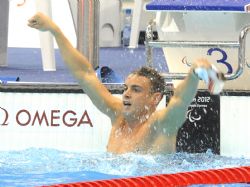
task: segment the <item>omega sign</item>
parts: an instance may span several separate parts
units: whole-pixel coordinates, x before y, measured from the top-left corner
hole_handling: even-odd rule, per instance
[[[76,113],[76,112],[72,110],[68,110],[63,112],[60,110],[53,110],[39,111],[37,110],[32,112],[26,109],[20,109],[22,110],[18,110],[15,114],[15,121],[17,125],[22,126],[34,126],[36,125],[43,126],[60,127],[58,126],[74,127],[78,127],[87,125],[91,127],[93,127],[93,125],[88,113],[86,109],[83,113]],[[9,119],[11,116],[8,111],[4,108],[0,106],[0,124],[1,126],[5,126],[9,125]]]

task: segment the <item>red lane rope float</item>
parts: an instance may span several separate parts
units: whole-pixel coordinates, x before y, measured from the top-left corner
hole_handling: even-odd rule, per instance
[[[198,184],[218,184],[241,183],[250,183],[250,166],[245,166],[243,167],[228,168],[220,169],[202,170],[200,171],[184,172],[172,174],[166,174],[147,176],[143,177],[123,178],[119,179],[101,180],[85,182],[74,183],[66,184],[60,184],[49,186],[52,187],[142,187],[146,186],[155,187],[178,186],[184,186]]]

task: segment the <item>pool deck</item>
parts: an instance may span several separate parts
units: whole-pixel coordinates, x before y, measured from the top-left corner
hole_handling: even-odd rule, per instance
[[[55,83],[75,83],[75,80],[63,62],[60,53],[58,49],[55,50],[56,66],[56,71],[43,71],[42,67],[41,52],[40,48],[8,48],[8,67],[0,67],[0,77],[19,77],[19,82],[36,82],[40,83],[44,82]],[[131,49],[119,47],[111,48],[100,48],[99,54],[99,67],[107,66],[113,70],[116,75],[120,76],[123,81],[129,73],[133,70],[139,67],[146,65],[146,61],[145,50],[144,45],[140,47],[135,49]],[[167,72],[168,70],[166,62],[161,49],[154,49],[154,66],[158,71],[163,72]]]

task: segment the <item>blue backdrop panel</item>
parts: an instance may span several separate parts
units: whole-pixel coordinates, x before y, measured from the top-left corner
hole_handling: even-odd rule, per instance
[[[164,10],[175,11],[173,10],[184,11],[188,10],[191,11],[238,11],[240,12],[245,11],[249,11],[247,8],[248,4],[250,7],[250,0],[153,0],[148,4],[146,5],[146,9],[149,10]]]

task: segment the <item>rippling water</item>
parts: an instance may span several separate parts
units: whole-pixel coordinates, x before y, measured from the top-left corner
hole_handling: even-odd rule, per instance
[[[117,178],[131,176],[142,176],[156,174],[162,174],[208,169],[214,169],[230,167],[250,166],[250,158],[233,158],[216,155],[209,152],[208,153],[190,154],[182,153],[162,155],[140,155],[132,153],[121,155],[115,155],[108,153],[80,153],[64,152],[52,149],[32,149],[34,148],[21,151],[0,152],[0,186],[32,186],[47,185],[59,183],[66,183],[102,179]]]

